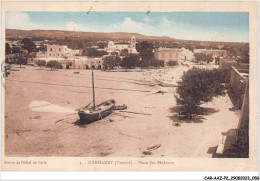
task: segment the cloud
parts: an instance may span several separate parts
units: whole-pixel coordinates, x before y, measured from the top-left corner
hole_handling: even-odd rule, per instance
[[[119,31],[120,32],[139,32],[144,30],[145,26],[146,25],[140,22],[133,21],[131,18],[127,17],[128,18],[125,18],[123,22],[119,23],[113,25],[108,27],[109,28],[113,28],[111,29],[115,31],[115,32]]]
[[[143,21],[147,23],[151,21],[150,20],[148,16],[145,16],[143,20],[145,20]]]
[[[6,19],[5,17],[6,23],[6,27],[10,29],[21,29],[28,30],[35,29],[39,29],[42,27],[38,24],[32,23],[28,14],[21,12],[7,12],[6,15]]]
[[[219,41],[240,41],[248,42],[248,34],[246,31],[238,30],[226,29],[222,27],[211,29],[207,27],[201,27],[196,24],[191,24],[188,22],[178,21],[178,22],[162,17],[160,22],[152,25],[150,17],[146,16],[139,21],[135,21],[129,17],[125,17],[123,21],[108,25],[96,22],[90,25],[84,24],[80,24],[74,21],[65,21],[54,24],[50,19],[50,23],[33,22],[28,14],[24,12],[6,12],[6,28],[13,29],[31,30],[35,29],[54,30],[84,31],[87,32],[121,32],[138,33],[146,35],[155,36],[167,36],[179,39],[194,40]]]

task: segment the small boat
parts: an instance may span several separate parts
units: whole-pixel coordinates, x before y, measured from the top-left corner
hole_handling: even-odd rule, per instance
[[[80,118],[80,121],[85,124],[88,124],[98,120],[102,119],[110,114],[111,114],[112,111],[115,105],[115,101],[113,99],[106,101],[105,101],[98,105],[96,107],[95,102],[95,101],[94,76],[93,67],[92,69],[92,80],[93,98],[93,106],[90,107],[90,104],[78,110],[78,114]],[[92,65],[92,62],[91,63]]]
[[[125,104],[118,106],[114,106],[113,110],[122,110],[127,109],[127,106]]]
[[[78,114],[80,118],[81,121],[87,124],[101,119],[109,115],[112,111],[115,105],[115,101],[113,99],[104,102],[96,106],[95,105],[95,109],[93,109],[93,106],[89,107],[84,107],[86,108],[80,109],[78,110]]]

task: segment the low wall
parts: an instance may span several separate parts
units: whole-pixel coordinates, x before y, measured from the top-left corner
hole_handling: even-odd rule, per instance
[[[242,109],[241,108],[243,101],[245,90],[247,82],[246,78],[235,68],[232,66],[231,66],[230,83],[232,89],[236,97],[236,105],[235,105],[238,109]]]

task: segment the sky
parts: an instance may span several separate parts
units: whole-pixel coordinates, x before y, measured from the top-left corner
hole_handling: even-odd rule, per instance
[[[86,12],[44,12],[34,11],[29,12],[13,11],[6,12],[6,18],[5,16],[6,29],[10,29],[33,30],[37,29],[48,30],[65,30],[91,32],[118,32],[139,33],[144,35],[161,36],[168,36],[173,38],[189,40],[218,41],[233,42],[249,42],[249,13],[245,12],[153,12],[149,13],[145,12],[102,12],[92,11],[88,13]]]

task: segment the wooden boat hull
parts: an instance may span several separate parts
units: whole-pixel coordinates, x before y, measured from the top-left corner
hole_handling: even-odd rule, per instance
[[[94,109],[92,108],[80,109],[78,112],[79,118],[80,116],[80,121],[86,124],[88,124],[101,119],[109,115],[112,111],[115,105],[115,101],[113,100],[110,100],[106,101],[95,107],[98,107],[96,108],[103,106],[103,105],[106,106],[104,109],[98,110],[92,112],[88,112],[88,111]]]

